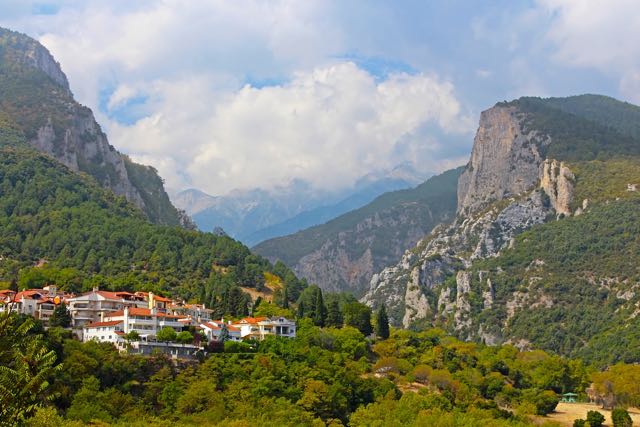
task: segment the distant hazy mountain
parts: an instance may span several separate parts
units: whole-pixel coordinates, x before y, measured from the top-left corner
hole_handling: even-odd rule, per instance
[[[369,174],[361,178],[350,188],[334,192],[317,190],[304,180],[295,180],[291,184],[270,189],[234,190],[223,196],[211,196],[199,190],[191,189],[180,192],[172,196],[173,202],[191,216],[202,231],[210,231],[217,227],[224,229],[229,235],[250,245],[256,244],[267,239],[292,233],[308,227],[326,222],[342,214],[365,205],[383,193],[412,187],[424,181],[429,175],[418,172],[410,163],[404,163],[390,170],[385,170]]]

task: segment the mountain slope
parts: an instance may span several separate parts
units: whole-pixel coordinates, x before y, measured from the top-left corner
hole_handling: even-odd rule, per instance
[[[292,235],[266,241],[253,248],[255,252],[272,260],[281,260],[299,275],[327,290],[340,291],[348,290],[356,294],[362,294],[374,272],[400,258],[404,248],[409,247],[438,223],[452,219],[456,203],[456,182],[461,169],[446,172],[433,178],[413,189],[396,191],[384,194],[365,206],[320,225],[301,231]]]
[[[77,292],[98,285],[111,289],[146,290],[171,294],[187,299],[196,299],[209,304],[224,290],[240,285],[260,289],[265,283],[264,272],[271,272],[286,277],[289,295],[293,301],[304,284],[291,277],[289,271],[280,266],[275,269],[266,260],[252,254],[247,247],[227,237],[189,230],[176,226],[163,226],[150,223],[138,209],[124,198],[98,186],[92,177],[74,172],[50,157],[32,149],[19,129],[0,115],[0,283],[18,279],[21,286],[40,285],[52,281],[62,288]]]
[[[458,182],[458,217],[450,224],[439,227],[403,256],[401,262],[375,276],[363,300],[373,306],[386,303],[394,323],[406,326],[437,324],[467,339],[492,343],[509,342],[521,347],[535,346],[565,354],[578,355],[599,363],[640,360],[636,317],[640,310],[640,195],[637,190],[640,179],[640,140],[633,137],[633,126],[605,126],[586,117],[607,117],[612,100],[591,96],[586,98],[574,97],[566,101],[524,98],[508,103],[501,103],[482,113],[470,161]],[[637,107],[616,101],[614,111],[633,115]],[[559,103],[567,108],[578,100],[580,116],[555,108]]]
[[[103,186],[126,198],[140,208],[151,221],[158,223],[176,225],[181,223],[182,217],[171,203],[155,170],[132,162],[113,148],[96,122],[90,109],[80,105],[74,100],[66,78],[59,65],[45,48],[36,41],[24,35],[0,28],[0,110],[20,128],[30,145],[54,158],[74,170],[85,172],[92,176]]]

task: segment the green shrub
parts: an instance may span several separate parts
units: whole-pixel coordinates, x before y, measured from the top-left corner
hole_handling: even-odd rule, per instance
[[[617,408],[612,411],[612,421],[614,427],[631,427],[633,424],[632,420],[627,410],[623,408]]]
[[[586,421],[588,422],[590,427],[600,427],[604,424],[605,419],[604,415],[597,411],[588,411]]]

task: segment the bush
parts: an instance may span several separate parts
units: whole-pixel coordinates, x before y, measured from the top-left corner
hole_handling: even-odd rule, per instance
[[[573,427],[585,427],[586,421],[583,419],[575,419],[573,423]]]
[[[588,411],[586,421],[588,422],[590,427],[600,427],[604,424],[605,418],[600,412],[596,411]]]
[[[523,402],[527,402],[532,403],[535,407],[535,413],[538,415],[546,415],[554,411],[559,401],[558,396],[553,392],[549,390],[542,391],[537,389],[528,389],[523,392],[522,397]]]
[[[627,410],[622,408],[617,408],[612,411],[612,421],[614,427],[631,427],[633,424],[632,420]]]

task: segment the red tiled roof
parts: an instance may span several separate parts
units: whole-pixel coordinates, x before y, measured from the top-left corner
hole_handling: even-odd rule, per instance
[[[214,323],[213,323],[208,322],[201,325],[208,327],[207,328],[214,330],[218,330],[223,329],[219,326],[218,326]],[[226,325],[227,329],[231,332],[238,332],[241,330],[240,329],[230,325]]]
[[[172,299],[171,299],[156,295],[155,294],[153,298],[155,301],[164,302],[172,302]]]
[[[235,323],[248,323],[253,324],[269,319],[266,317],[255,317],[257,318],[250,317],[246,317]]]
[[[110,299],[115,299],[117,300],[122,299],[118,292],[100,291],[96,291],[97,294],[105,298]]]
[[[98,327],[113,326],[119,324],[120,324],[124,321],[121,320],[115,320],[117,321],[112,321],[96,322],[88,324],[84,326],[85,328],[94,327]]]
[[[146,308],[130,307],[128,309],[129,315],[146,316],[152,316],[151,309]],[[184,316],[171,315],[164,313],[156,312],[155,316],[160,317],[180,319],[187,318]],[[124,316],[124,310],[120,310],[112,313],[105,314],[105,316],[110,318],[115,317],[119,317]]]

